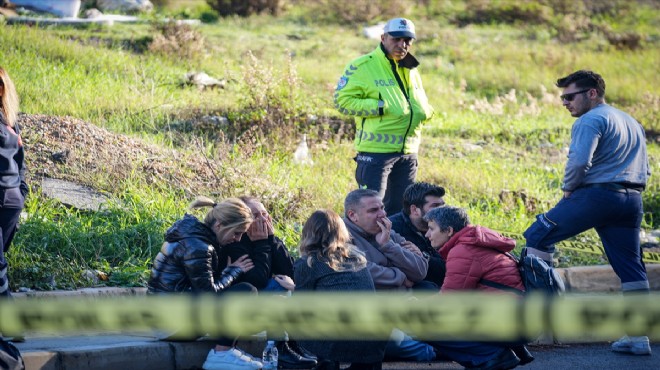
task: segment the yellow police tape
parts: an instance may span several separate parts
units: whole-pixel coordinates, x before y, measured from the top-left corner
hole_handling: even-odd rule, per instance
[[[313,294],[297,293],[291,297],[238,295],[210,296],[187,296],[179,295],[94,299],[25,299],[0,302],[0,331],[5,335],[36,331],[54,333],[125,331],[164,331],[182,338],[193,338],[207,334],[213,337],[224,335],[230,336],[254,334],[262,331],[279,332],[286,330],[291,336],[301,339],[353,339],[362,338],[387,339],[394,327],[422,339],[433,340],[511,340],[521,338],[535,338],[542,333],[550,333],[564,340],[584,338],[610,340],[625,334],[644,335],[660,340],[660,295],[656,293],[623,297],[619,295],[570,295],[549,297],[531,294],[521,299],[503,294],[466,293],[436,294],[413,299],[401,294],[378,295],[365,293],[343,294],[317,293]]]
[[[556,247],[563,249],[571,250],[579,252],[603,255],[605,253],[604,248],[601,244],[589,244],[566,240],[556,243]],[[651,252],[642,250],[643,255],[642,258],[645,263],[660,263],[660,253]],[[525,240],[521,234],[504,232],[499,232],[503,235],[510,238],[518,240]]]

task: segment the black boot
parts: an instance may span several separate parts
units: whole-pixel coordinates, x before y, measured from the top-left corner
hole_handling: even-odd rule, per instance
[[[318,361],[317,356],[313,354],[306,349],[297,342],[297,341],[289,339],[287,343],[291,349],[303,357],[317,361]]]
[[[492,359],[481,364],[473,367],[466,367],[466,369],[481,370],[493,370],[512,369],[520,364],[520,360],[511,349],[506,348]]]
[[[278,341],[277,346],[279,354],[278,361],[278,367],[284,369],[311,369],[317,365],[317,361],[315,360],[304,357],[293,350],[289,347],[288,342]]]
[[[531,362],[535,359],[533,356],[526,347],[527,346],[521,345],[517,345],[519,346],[513,346],[509,348],[516,354],[516,355],[520,360],[520,364],[518,365],[524,365]]]
[[[316,366],[311,370],[340,370],[340,364],[341,363],[328,360],[319,360],[317,366]]]

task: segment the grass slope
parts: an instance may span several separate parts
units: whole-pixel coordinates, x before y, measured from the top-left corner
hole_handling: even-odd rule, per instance
[[[148,46],[160,33],[149,24],[77,29],[0,25],[0,64],[10,71],[21,95],[30,180],[33,190],[26,206],[27,216],[9,254],[12,285],[43,289],[80,287],[97,284],[142,285],[168,225],[183,214],[194,194],[224,197],[251,194],[261,197],[276,220],[277,232],[294,253],[301,224],[315,208],[342,210],[343,195],[354,188],[350,118],[339,116],[332,106],[333,87],[348,61],[375,48],[378,42],[361,37],[361,27],[310,22],[304,18],[256,16],[245,19],[229,18],[194,28],[206,42],[188,58],[151,51]],[[660,50],[658,28],[658,10],[651,11],[637,25],[625,18],[615,25],[619,30],[636,29],[645,32],[643,48],[632,51],[613,48],[595,31],[575,43],[560,43],[549,30],[537,25],[474,25],[458,28],[433,17],[417,21],[419,36],[413,51],[421,59],[425,88],[438,114],[425,128],[418,179],[440,184],[448,188],[447,203],[467,207],[473,222],[511,233],[521,233],[538,213],[546,211],[558,200],[572,118],[561,106],[554,80],[579,68],[595,69],[606,78],[608,102],[635,115],[648,130],[652,171],[660,172],[660,147],[658,143],[660,100]],[[41,176],[72,179],[112,194],[117,201],[105,213],[74,211],[41,196],[38,183]],[[660,206],[659,177],[654,175],[645,194],[645,229],[657,228]],[[198,70],[228,81],[225,89],[202,91],[182,83],[184,73]],[[302,132],[308,133],[314,166],[299,166],[292,162],[292,153]],[[604,262],[600,256],[563,253],[559,263],[564,266]],[[70,161],[52,162],[53,153],[69,150]],[[103,272],[110,280],[97,282],[86,270]],[[584,242],[598,242],[593,232],[579,236]],[[217,116],[229,117],[228,123],[212,119]]]

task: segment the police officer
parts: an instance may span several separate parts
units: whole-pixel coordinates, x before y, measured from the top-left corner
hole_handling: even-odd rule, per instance
[[[415,25],[409,20],[402,17],[389,20],[385,26],[380,45],[373,51],[354,60],[348,64],[338,83],[334,97],[335,106],[341,112],[355,117],[356,131],[354,145],[358,153],[355,159],[357,163],[355,178],[360,188],[367,188],[378,192],[383,200],[387,214],[392,214],[401,210],[403,193],[407,187],[415,181],[417,170],[417,155],[421,138],[421,124],[433,116],[433,109],[428,102],[417,67],[420,62],[409,52],[416,38]]]

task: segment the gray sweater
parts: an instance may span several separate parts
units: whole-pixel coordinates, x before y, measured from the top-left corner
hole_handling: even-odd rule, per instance
[[[634,184],[645,185],[650,175],[650,170],[647,154],[645,133],[643,128],[633,117],[604,103],[592,109],[576,120],[572,128],[572,138],[562,187],[563,191],[572,191],[583,185],[597,183],[611,183],[622,182]]]
[[[343,219],[352,237],[352,242],[365,254],[367,261],[367,266],[375,285],[376,289],[405,289],[404,282],[406,278],[411,281],[416,283],[424,279],[428,270],[428,260],[409,251],[399,245],[405,239],[392,230],[390,234],[390,239],[384,246],[380,246],[373,235],[370,235],[347,218]]]

